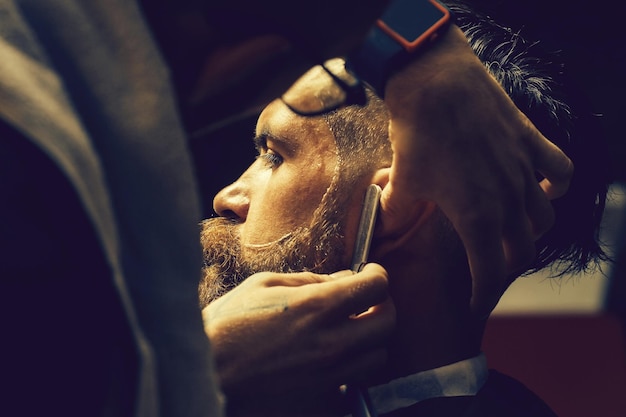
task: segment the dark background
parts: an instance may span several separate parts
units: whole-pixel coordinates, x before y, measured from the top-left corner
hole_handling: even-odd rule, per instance
[[[528,0],[522,1],[508,0],[472,0],[472,3],[486,11],[498,21],[513,28],[519,28],[527,38],[539,40],[548,51],[560,51],[566,65],[565,71],[589,99],[594,113],[598,114],[608,139],[611,151],[610,156],[616,175],[622,181],[626,179],[626,166],[623,162],[626,151],[625,136],[621,123],[625,106],[622,104],[626,93],[624,76],[626,68],[626,36],[623,29],[626,10],[625,2],[613,0],[607,1]]]

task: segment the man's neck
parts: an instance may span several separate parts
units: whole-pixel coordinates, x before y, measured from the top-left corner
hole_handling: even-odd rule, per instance
[[[457,314],[451,314],[444,304],[436,302],[443,296],[433,296],[431,301],[425,301],[422,297],[416,298],[411,302],[411,293],[405,291],[400,295],[392,296],[396,300],[397,320],[396,331],[389,345],[389,355],[385,373],[385,377],[390,380],[399,377],[442,366],[475,356],[480,352],[480,344],[473,335],[466,320],[459,319]],[[398,300],[406,298],[406,302]]]
[[[466,261],[458,260],[458,248],[454,248],[455,242],[440,238],[441,230],[435,221],[422,225],[419,232],[399,249],[394,249],[378,260],[388,271],[390,279],[390,293],[396,307],[397,324],[395,333],[389,345],[388,363],[384,372],[376,383],[383,383],[389,380],[422,371],[439,367],[475,356],[479,354],[482,334],[482,324],[477,324],[470,313],[471,280]]]

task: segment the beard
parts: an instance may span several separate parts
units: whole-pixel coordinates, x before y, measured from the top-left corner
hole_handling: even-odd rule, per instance
[[[204,220],[201,224],[201,243],[203,250],[203,274],[199,289],[200,306],[203,308],[238,285],[248,277],[258,272],[289,273],[307,271],[324,274],[346,268],[344,237],[342,231],[342,226],[345,222],[345,216],[340,214],[338,207],[342,207],[342,202],[337,201],[336,192],[327,194],[313,216],[312,226],[298,228],[277,241],[267,245],[253,246],[242,245],[239,233],[240,222],[222,217]]]

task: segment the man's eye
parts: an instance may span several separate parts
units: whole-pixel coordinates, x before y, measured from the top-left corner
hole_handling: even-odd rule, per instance
[[[274,153],[273,151],[269,151],[267,152],[262,154],[257,157],[263,159],[270,168],[274,169],[281,165],[283,161],[283,159],[281,155]]]

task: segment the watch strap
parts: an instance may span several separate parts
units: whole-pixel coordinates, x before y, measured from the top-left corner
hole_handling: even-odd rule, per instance
[[[367,83],[382,97],[386,82],[395,69],[401,68],[404,64],[438,37],[439,33],[449,25],[452,20],[452,15],[448,8],[437,0],[393,0],[385,12],[372,28],[359,49],[347,57],[346,66],[348,70]]]

